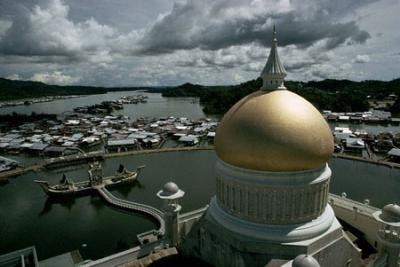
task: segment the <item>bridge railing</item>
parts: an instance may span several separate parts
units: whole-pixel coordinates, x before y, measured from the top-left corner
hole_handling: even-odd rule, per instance
[[[379,210],[378,208],[371,206],[367,204],[356,201],[346,197],[342,197],[331,193],[329,195],[329,202],[334,205],[340,207],[351,209],[357,208],[358,212],[367,214],[368,215],[372,216],[373,213]]]
[[[104,187],[98,187],[98,192],[102,195],[105,200],[114,205],[124,208],[143,212],[148,214],[152,216],[160,223],[160,227],[158,231],[159,233],[164,234],[165,232],[165,224],[164,217],[163,213],[159,210],[151,206],[139,203],[129,201],[118,198],[112,194]]]
[[[184,213],[179,215],[179,219],[180,221],[184,221],[189,220],[193,218],[202,216],[207,209],[208,209],[209,205],[205,205],[207,206],[188,212]]]

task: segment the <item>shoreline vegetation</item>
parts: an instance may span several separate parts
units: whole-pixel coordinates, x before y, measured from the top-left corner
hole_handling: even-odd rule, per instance
[[[66,86],[50,85],[39,82],[27,81],[18,81],[0,78],[0,102],[16,100],[55,96],[103,94],[108,92],[125,91],[145,90],[151,93],[161,93],[163,97],[198,97],[203,108],[204,113],[219,115],[224,114],[232,105],[245,96],[257,90],[261,87],[262,83],[261,79],[252,80],[236,85],[209,86],[187,83],[178,86],[168,87],[103,87],[81,86]],[[373,108],[381,109],[392,112],[394,114],[400,114],[400,82],[400,78],[389,81],[380,81],[374,80],[358,81],[326,79],[319,81],[299,82],[301,81],[286,81],[285,84],[288,89],[300,95],[309,101],[319,110],[329,110],[335,112],[361,112]]]
[[[22,114],[14,112],[10,114],[1,114],[0,117],[0,130],[2,125],[7,125],[8,128],[18,126],[24,123],[30,122],[34,122],[42,120],[47,120],[47,121],[51,120],[55,121],[57,120],[57,116],[56,114],[44,113],[37,113],[33,112],[30,114]]]
[[[285,86],[290,90],[298,94],[306,99],[314,105],[318,110],[329,110],[335,112],[361,112],[367,110],[376,106],[381,105],[380,109],[386,110],[396,114],[400,114],[400,97],[400,79],[396,79],[391,81],[380,81],[370,80],[357,82],[348,80],[337,80],[327,79],[320,81],[299,82],[297,81],[286,81]],[[199,97],[203,110],[207,114],[223,114],[233,105],[245,96],[259,89],[262,84],[261,78],[232,86],[206,86],[188,83],[175,87],[166,89],[161,92],[163,97]]]
[[[46,84],[41,82],[31,81],[12,80],[3,78],[0,78],[0,102],[7,101],[21,100],[45,97],[60,96],[67,96],[72,95],[79,96],[83,95],[104,94],[108,92],[123,91],[147,90],[151,90],[154,88],[148,87],[105,87],[83,86],[76,85],[76,86],[68,85],[70,86],[52,85]]]

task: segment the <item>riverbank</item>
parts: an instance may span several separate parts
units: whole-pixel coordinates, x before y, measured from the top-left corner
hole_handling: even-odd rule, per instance
[[[58,100],[65,100],[88,96],[84,94],[82,95],[64,95],[48,96],[38,97],[28,98],[24,98],[16,100],[6,101],[5,100],[1,101],[0,102],[0,108],[12,107],[19,106],[24,106],[22,105],[28,106],[32,104],[36,104],[40,103],[51,102]]]
[[[35,164],[25,167],[19,167],[15,169],[9,171],[1,172],[0,175],[0,183],[5,182],[7,182],[8,179],[13,177],[17,177],[31,171],[40,171],[43,167],[43,165],[39,164]]]
[[[399,101],[397,97],[400,93],[399,89],[400,79],[395,79],[391,81],[359,81],[339,80],[325,79],[327,80],[302,82],[298,81],[285,81],[285,86],[291,91],[298,94],[306,99],[320,110],[345,111],[355,111],[366,110],[384,105],[384,108],[394,113],[399,113]],[[262,81],[259,77],[257,80],[251,80],[237,85],[215,86],[206,86],[195,84],[186,83],[179,86],[169,88],[163,91],[163,96],[170,97],[180,97],[184,96],[199,97],[202,104],[203,104],[205,113],[210,114],[224,114],[232,106],[245,96],[259,89],[262,85]]]
[[[154,153],[173,152],[195,151],[214,150],[214,146],[206,146],[204,147],[189,147],[167,148],[155,149],[149,150],[131,151],[119,153],[115,153],[105,154],[104,157],[106,158],[119,157],[133,155],[150,154]],[[390,162],[386,162],[382,161],[363,158],[363,157],[348,155],[341,153],[333,153],[333,158],[338,158],[352,160],[369,163],[377,165],[385,166],[386,167],[400,169],[400,163]]]
[[[146,150],[130,151],[117,153],[113,153],[105,154],[104,157],[107,158],[120,157],[134,155],[139,155],[148,154],[159,153],[174,152],[195,151],[214,150],[214,146],[207,146],[203,147],[180,147],[170,148],[150,149]]]
[[[343,154],[341,153],[334,153],[333,156],[333,158],[338,158],[352,160],[369,163],[372,164],[383,166],[390,168],[393,168],[400,169],[400,165],[399,163],[383,161],[376,160],[372,159],[368,159],[361,157]]]
[[[43,163],[38,163],[34,164],[24,167],[19,167],[13,170],[2,172],[0,174],[0,182],[5,181],[9,178],[18,176],[26,173],[32,171],[39,171],[53,165],[58,162],[64,162],[64,164],[58,168],[76,165],[77,161],[81,163],[85,160],[90,159],[90,154],[83,154],[79,155],[72,156],[72,160],[68,160],[68,157],[62,157],[43,160]],[[174,152],[197,151],[213,150],[215,147],[209,146],[207,147],[186,147],[170,148],[152,149],[142,150],[103,154],[100,156],[106,159],[109,158],[121,157],[135,155],[141,155],[159,153]],[[93,157],[98,158],[100,154],[92,153]],[[54,170],[58,167],[53,167]]]
[[[213,146],[200,146],[198,147],[186,147],[164,148],[157,149],[135,150],[117,153],[110,153],[102,154],[102,158],[106,159],[111,158],[124,157],[128,156],[141,155],[161,153],[176,152],[203,151],[214,150]],[[44,160],[43,163],[38,163],[24,167],[20,167],[13,170],[0,173],[0,182],[3,182],[12,177],[16,177],[31,171],[39,171],[56,162],[58,158],[53,158],[55,159]],[[400,169],[400,164],[393,162],[387,162],[369,159],[364,158],[356,156],[348,155],[340,153],[334,153],[332,157],[337,158],[362,162],[383,166],[390,168]],[[74,161],[71,161],[71,164],[63,164],[62,167],[75,165],[77,161],[81,163],[80,159],[87,159],[89,158],[87,154],[80,155],[74,155]],[[61,161],[65,161],[65,157],[60,157]],[[100,155],[93,153],[97,157]]]

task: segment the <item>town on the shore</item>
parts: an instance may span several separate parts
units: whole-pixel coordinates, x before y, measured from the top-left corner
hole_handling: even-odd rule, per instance
[[[135,94],[111,101],[106,101],[95,105],[76,108],[72,111],[54,117],[54,119],[45,118],[22,123],[16,127],[10,127],[5,122],[0,127],[0,172],[8,171],[17,168],[19,164],[12,155],[21,154],[35,155],[47,157],[57,157],[94,151],[104,153],[117,153],[135,150],[167,148],[185,146],[207,146],[212,145],[218,123],[217,119],[213,118],[193,119],[182,117],[169,117],[132,119],[123,115],[113,115],[113,111],[123,109],[124,104],[147,104],[147,97],[139,94]],[[400,132],[395,133],[391,132],[369,133],[364,130],[353,130],[348,127],[333,127],[332,132],[335,138],[335,152],[358,156],[370,160],[398,162],[400,158]],[[400,119],[392,118],[391,112],[374,109],[364,112],[340,113],[324,110],[322,114],[328,122],[346,125],[350,124],[356,128],[358,124],[382,124],[399,125]]]

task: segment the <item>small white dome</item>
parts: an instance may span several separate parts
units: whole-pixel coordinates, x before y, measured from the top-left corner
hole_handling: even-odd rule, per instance
[[[320,267],[320,266],[317,260],[313,257],[310,255],[306,255],[302,254],[298,256],[293,260],[292,267]]]
[[[384,207],[382,210],[382,215],[381,219],[388,222],[400,222],[400,206],[396,204],[389,204],[385,206]]]
[[[178,186],[174,183],[173,182],[169,182],[165,184],[164,183],[163,190],[162,194],[165,195],[172,195],[178,192],[179,190]]]

